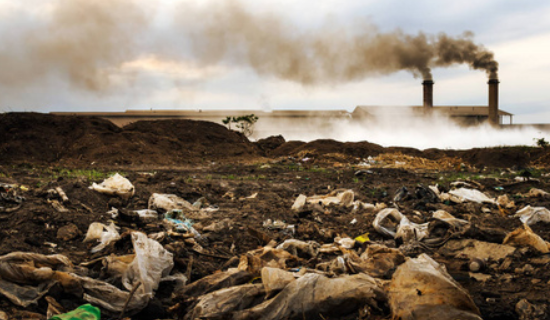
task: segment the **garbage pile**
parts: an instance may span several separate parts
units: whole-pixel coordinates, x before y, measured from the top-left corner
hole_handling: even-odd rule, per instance
[[[523,275],[536,275],[530,285],[546,285],[548,273],[542,269],[550,263],[548,233],[537,234],[540,225],[550,224],[550,196],[544,189],[532,188],[527,192],[505,192],[504,187],[487,185],[473,181],[453,181],[447,185],[433,184],[402,185],[382,198],[366,197],[362,188],[325,188],[323,192],[280,186],[290,198],[283,200],[275,193],[237,188],[240,184],[221,182],[217,197],[200,188],[213,185],[211,181],[199,185],[189,180],[172,183],[151,192],[144,192],[138,187],[155,175],[134,175],[141,183],[137,186],[118,173],[99,184],[95,183],[83,190],[109,202],[100,219],[89,224],[85,233],[74,222],[55,230],[60,242],[78,241],[86,250],[79,254],[63,251],[53,243],[46,253],[16,251],[0,255],[0,309],[8,307],[16,317],[31,316],[37,319],[67,319],[71,317],[91,319],[336,319],[348,317],[366,319],[480,319],[496,311],[490,307],[499,299],[515,302],[499,316],[523,319],[545,319],[548,297],[520,292],[509,298],[500,292],[487,292],[483,287],[495,288],[498,284],[521,280]],[[28,196],[39,195],[57,217],[70,215],[77,207],[90,214],[96,210],[76,200],[72,189],[70,194],[58,186],[47,186]],[[1,214],[18,214],[27,201],[26,187],[1,183]],[[275,201],[283,202],[285,214],[274,214]],[[253,245],[243,246],[238,237],[252,239]],[[0,310],[0,319],[7,318],[6,310]],[[509,189],[518,188],[518,183],[510,182]]]

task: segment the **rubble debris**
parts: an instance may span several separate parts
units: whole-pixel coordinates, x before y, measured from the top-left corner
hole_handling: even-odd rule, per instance
[[[418,258],[408,260],[398,267],[390,284],[389,293],[389,302],[393,317],[405,320],[422,319],[481,319],[479,310],[465,289],[450,276],[442,266],[425,254],[421,254]]]
[[[117,173],[116,173],[111,177],[106,179],[100,184],[93,183],[90,188],[101,193],[112,195],[116,195],[124,199],[128,199],[132,197],[135,193],[135,189],[129,180]]]

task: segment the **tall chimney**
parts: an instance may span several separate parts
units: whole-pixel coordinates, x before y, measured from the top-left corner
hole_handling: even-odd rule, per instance
[[[490,79],[488,82],[489,87],[488,98],[488,119],[490,124],[495,125],[500,124],[499,117],[498,94],[499,79]]]
[[[423,102],[424,110],[426,111],[430,111],[433,106],[433,86],[434,82],[431,80],[425,80],[422,82],[423,88]]]

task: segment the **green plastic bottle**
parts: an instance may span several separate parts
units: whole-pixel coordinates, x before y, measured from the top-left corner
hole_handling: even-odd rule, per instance
[[[95,307],[90,304],[86,304],[81,306],[80,306],[74,310],[67,313],[54,316],[48,320],[101,320],[101,315],[100,310],[96,307]]]

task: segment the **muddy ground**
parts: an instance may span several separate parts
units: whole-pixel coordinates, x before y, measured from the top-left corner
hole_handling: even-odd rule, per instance
[[[203,205],[220,209],[194,220],[194,227],[205,237],[201,241],[202,251],[190,246],[174,247],[175,238],[166,237],[160,243],[175,255],[173,273],[181,272],[190,276],[189,284],[239,264],[237,258],[274,240],[278,243],[291,238],[327,244],[333,243],[335,237],[352,238],[368,233],[369,242],[356,244],[354,250],[360,253],[371,244],[380,243],[392,248],[403,248],[401,241],[380,234],[372,227],[376,213],[333,205],[322,207],[311,205],[297,212],[290,209],[298,195],[324,195],[339,189],[353,189],[355,200],[394,207],[415,223],[433,222],[431,215],[435,210],[443,209],[457,218],[470,221],[471,232],[455,236],[502,244],[505,235],[521,227],[520,219],[509,216],[525,206],[550,207],[550,198],[525,195],[533,188],[550,191],[549,151],[533,147],[490,148],[460,151],[446,150],[419,150],[407,148],[385,148],[368,142],[350,143],[322,140],[306,143],[274,137],[254,143],[237,133],[215,124],[182,120],[139,122],[120,129],[105,120],[32,114],[2,114],[0,118],[0,183],[18,185],[11,191],[24,198],[20,205],[7,196],[0,201],[0,255],[17,252],[65,255],[76,265],[113,254],[120,255],[132,253],[131,231],[140,231],[150,234],[167,230],[161,221],[142,221],[124,213],[147,208],[152,193],[174,194],[192,203],[204,197]],[[419,246],[402,252],[411,258],[426,253],[447,268],[449,274],[467,290],[484,319],[549,319],[550,256],[527,246],[521,246],[506,259],[489,259],[480,273],[468,273],[469,258],[445,253],[441,246]],[[506,194],[516,205],[504,210],[493,204],[461,203],[428,200],[413,193],[420,186],[439,185],[440,190],[448,191],[456,181],[463,181],[493,198]],[[139,313],[132,315],[130,319],[181,319],[188,313],[192,298],[171,296],[172,287],[161,284],[154,299]],[[97,253],[89,253],[95,243],[82,243],[91,222],[111,222],[120,227],[121,240]],[[93,182],[99,183],[116,171],[128,178],[135,187],[136,195],[126,200],[89,189]],[[44,297],[25,309],[0,296],[0,309],[12,319],[45,319],[48,303]],[[364,312],[358,308],[350,314],[320,315],[321,319],[388,319],[392,316],[389,304],[383,303],[381,308]],[[47,294],[67,310],[72,310],[86,301],[55,286]],[[287,269],[316,268],[321,263],[334,260],[339,253],[322,253],[315,257],[288,264]],[[60,198],[47,191],[60,186],[70,200],[61,203],[68,211],[59,213],[50,201]],[[550,241],[550,223],[540,222],[530,227],[544,240]],[[263,223],[269,219],[295,225],[295,230],[267,228]],[[206,226],[224,219],[231,221],[220,231],[210,232],[203,230]],[[538,313],[519,310],[516,305],[525,298]],[[393,198],[403,186],[412,193],[399,202]],[[106,212],[113,207],[123,212],[116,219]],[[101,278],[100,266],[90,267],[90,274]],[[115,319],[119,316],[106,314],[101,319]],[[389,281],[391,273],[381,278]],[[70,235],[62,233],[70,227]]]

